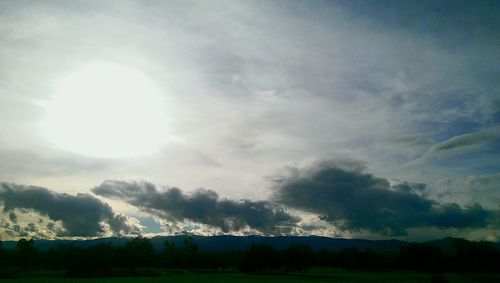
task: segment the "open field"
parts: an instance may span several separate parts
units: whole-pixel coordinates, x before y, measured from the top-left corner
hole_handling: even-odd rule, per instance
[[[50,275],[10,279],[2,279],[1,282],[32,283],[47,283],[51,282],[58,283],[68,282],[97,283],[116,283],[120,282],[133,283],[137,282],[156,283],[170,283],[212,282],[229,283],[235,282],[250,283],[256,282],[261,283],[274,283],[287,282],[291,283],[312,282],[336,282],[340,283],[357,282],[409,282],[413,282],[417,283],[424,282],[432,282],[432,275],[427,273],[388,271],[377,272],[359,271],[331,270],[315,270],[315,271],[299,274],[261,275],[256,275],[236,273],[195,273],[180,271],[167,272],[158,276],[148,277],[116,277],[94,278],[73,278],[55,277]],[[444,282],[456,283],[491,282],[500,282],[500,274],[491,275],[471,274],[443,274]]]

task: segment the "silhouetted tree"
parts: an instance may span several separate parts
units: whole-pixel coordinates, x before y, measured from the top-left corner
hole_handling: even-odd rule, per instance
[[[374,269],[384,267],[384,264],[387,265],[385,262],[383,256],[375,252],[373,252],[369,247],[359,254],[358,262],[358,266],[361,268],[366,269]]]
[[[183,244],[181,249],[181,253],[182,257],[181,256],[182,266],[184,267],[191,268],[200,266],[199,265],[199,259],[198,245],[193,241],[195,240],[191,237],[186,237],[188,238],[184,239]]]
[[[150,240],[146,238],[140,237],[136,237],[126,242],[119,250],[119,254],[118,258],[121,265],[128,268],[135,269],[139,267],[153,266],[155,256],[155,252]]]
[[[163,266],[169,268],[176,268],[181,266],[181,254],[180,249],[176,246],[174,242],[168,240],[164,242],[164,249],[162,255]]]
[[[81,249],[77,257],[72,263],[70,269],[68,273],[71,276],[87,276],[91,277],[96,276],[110,275],[115,262],[115,249],[112,245],[108,244],[99,244],[83,249]]]
[[[367,269],[398,268],[432,272],[434,282],[441,282],[440,272],[456,271],[475,272],[497,272],[500,252],[492,242],[472,242],[456,238],[444,243],[445,253],[437,246],[427,243],[422,244],[414,243],[403,246],[398,253],[380,253],[368,249],[361,251],[354,247],[338,251],[324,250],[315,253],[309,246],[301,244],[290,245],[286,250],[279,250],[267,244],[252,244],[247,251],[200,251],[193,238],[187,237],[178,247],[174,242],[166,241],[162,252],[156,253],[149,239],[139,237],[129,240],[119,247],[108,244],[100,244],[88,247],[80,247],[73,245],[62,245],[46,251],[37,251],[34,240],[20,239],[13,249],[3,248],[0,241],[0,266],[36,267],[67,270],[69,276],[97,276],[136,275],[152,272],[146,268],[162,266],[169,268],[208,268],[215,269],[239,267],[244,272],[301,271],[313,266],[339,267],[353,269]]]
[[[341,267],[353,269],[354,268],[359,268],[360,266],[360,261],[361,255],[357,247],[350,247],[352,248],[348,248],[340,250],[337,256],[338,256],[338,262]]]
[[[21,238],[16,244],[16,259],[18,265],[23,266],[32,266],[36,264],[37,262],[37,251],[34,245],[34,241],[32,238],[29,240],[24,239],[26,238]]]
[[[401,267],[411,269],[415,269],[425,271],[436,271],[442,269],[442,252],[440,248],[436,246],[427,244],[412,243],[406,246],[405,246],[400,249],[399,260]]]
[[[252,244],[250,248],[244,255],[240,270],[244,272],[264,272],[274,270],[279,270],[282,266],[282,258],[280,252],[273,247],[269,245],[265,244]]]
[[[5,253],[3,247],[2,241],[0,239],[0,265],[3,266],[4,264]]]
[[[442,276],[444,275],[438,274],[433,274],[431,278],[431,283],[445,283],[449,282]]]
[[[214,269],[225,269],[232,268],[240,266],[241,260],[242,262],[243,252],[241,251],[231,251],[227,252],[209,251],[205,251],[200,254],[200,267]]]
[[[284,260],[285,268],[290,271],[304,271],[313,265],[315,260],[314,253],[312,249],[308,246],[303,244],[291,244],[287,249],[285,253],[285,258]]]
[[[462,239],[454,239],[453,243],[456,253],[454,260],[454,265],[456,269],[470,271],[492,271],[498,268],[498,263],[500,260],[500,251],[498,251],[492,243],[484,242],[472,242]]]
[[[336,255],[333,251],[324,249],[323,249],[319,251],[316,256],[316,261],[318,266],[330,267],[337,266]]]
[[[44,253],[44,260],[42,261],[44,264],[54,268],[68,270],[75,269],[79,264],[79,258],[82,253],[82,249],[78,247],[63,244],[53,248]]]

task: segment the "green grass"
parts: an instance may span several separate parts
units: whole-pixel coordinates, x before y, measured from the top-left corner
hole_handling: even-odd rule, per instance
[[[315,270],[302,274],[262,275],[253,275],[237,273],[194,273],[179,271],[167,272],[161,276],[151,277],[124,277],[102,278],[66,278],[47,276],[39,276],[27,278],[11,279],[0,279],[1,282],[18,283],[63,283],[68,282],[95,283],[117,283],[121,282],[128,283],[142,282],[149,283],[192,283],[190,282],[237,283],[277,283],[286,282],[291,283],[314,282],[320,283],[325,282],[330,282],[345,283],[349,282],[360,283],[364,282],[369,283],[399,282],[404,283],[431,282],[432,274],[409,272],[387,271],[379,272],[355,271],[335,270]],[[451,283],[494,282],[500,282],[500,275],[473,275],[443,274],[447,281]]]

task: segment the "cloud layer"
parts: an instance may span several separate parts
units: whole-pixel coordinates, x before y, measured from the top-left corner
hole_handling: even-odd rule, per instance
[[[110,206],[96,198],[88,194],[80,193],[76,195],[71,195],[63,193],[57,193],[42,187],[31,186],[27,186],[5,183],[0,183],[0,203],[3,207],[3,212],[8,213],[11,220],[16,219],[14,211],[16,209],[32,210],[40,214],[48,217],[54,221],[61,221],[63,231],[59,231],[58,236],[78,236],[87,237],[105,235],[107,228],[112,233],[116,235],[123,234],[130,234],[136,232],[137,228],[127,222],[127,217],[114,213]]]
[[[299,222],[300,218],[290,215],[282,206],[266,201],[238,200],[239,201],[222,198],[214,191],[205,189],[198,189],[189,195],[174,187],[158,190],[153,184],[144,182],[107,181],[92,190],[95,194],[105,197],[122,200],[144,211],[161,218],[175,222],[180,222],[187,220],[212,226],[220,229],[224,232],[232,232],[249,229],[266,234],[276,234],[287,233]]]
[[[477,204],[466,207],[462,207],[455,203],[439,203],[425,197],[425,185],[404,183],[393,185],[386,179],[363,172],[363,167],[353,162],[336,162],[330,161],[318,163],[310,168],[301,170],[295,169],[288,175],[277,179],[273,198],[278,202],[293,208],[318,214],[323,219],[334,224],[342,230],[366,230],[387,235],[405,235],[408,228],[425,227],[452,228],[481,228],[486,227],[494,222],[495,212],[486,209]]]

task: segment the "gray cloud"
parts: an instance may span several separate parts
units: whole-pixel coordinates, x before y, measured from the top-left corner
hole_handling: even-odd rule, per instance
[[[37,152],[33,152],[25,150],[6,150],[0,149],[0,154],[2,158],[0,161],[1,177],[5,177],[17,173],[22,172],[24,176],[33,176],[37,177],[50,175],[51,176],[66,176],[83,172],[87,173],[95,171],[101,170],[111,162],[107,160],[96,160],[91,158],[87,158],[68,153],[61,155],[58,151],[46,150]],[[47,164],[51,164],[51,166],[46,166]]]
[[[470,176],[467,180],[467,184],[470,185],[483,185],[490,186],[488,185],[495,186],[500,186],[500,173],[496,173],[498,174],[488,175],[474,176]]]
[[[319,163],[314,166],[303,170],[295,169],[288,175],[275,180],[276,184],[274,195],[274,200],[287,206],[321,215],[322,219],[333,223],[341,229],[350,230],[367,230],[388,235],[405,235],[408,228],[432,226],[440,228],[472,228],[487,227],[494,218],[494,211],[487,210],[477,204],[466,207],[462,207],[455,203],[442,204],[426,198],[421,192],[426,187],[422,184],[415,184],[405,183],[391,186],[390,181],[363,172],[363,167],[341,162],[328,161]]]
[[[141,183],[120,181],[107,181],[92,190],[95,194],[124,201],[144,211],[165,219],[176,222],[187,220],[220,228],[224,232],[238,231],[247,228],[253,229],[266,234],[287,233],[300,219],[292,216],[282,207],[267,201],[260,201],[242,200],[238,201],[220,198],[215,191],[204,189],[197,189],[194,193],[187,195],[176,187],[159,190],[150,183],[145,182]]]
[[[429,150],[432,152],[437,152],[448,151],[467,148],[474,146],[479,146],[490,143],[492,141],[496,138],[498,138],[498,134],[489,133],[481,132],[475,132],[477,133],[472,133],[455,136],[449,139],[435,145]]]
[[[487,168],[491,168],[495,166],[497,162],[492,156],[498,154],[498,144],[500,144],[500,136],[498,127],[493,127],[465,134],[456,135],[442,141],[429,146],[421,155],[405,164],[405,167],[412,167],[420,165],[428,165],[429,161],[442,162],[464,158],[468,160],[471,164],[466,164],[461,160],[455,164],[451,163],[450,166],[461,166],[466,165],[467,168],[471,169],[475,166],[483,166]]]
[[[94,197],[88,194],[84,194],[80,193],[75,196],[63,193],[57,193],[41,187],[16,185],[17,184],[0,183],[0,202],[3,206],[3,212],[10,212],[15,209],[30,209],[47,216],[54,221],[61,221],[62,225],[65,230],[58,236],[96,236],[104,234],[106,229],[102,224],[108,224],[111,231],[115,234],[128,234],[136,231],[135,227],[128,224],[125,216],[115,214],[110,206]]]
[[[472,200],[483,203],[487,206],[493,208],[500,208],[500,173],[489,175],[469,176],[467,179],[465,184],[467,193]]]
[[[432,142],[431,136],[427,134],[424,134],[420,135],[397,136],[386,139],[389,142],[393,145],[399,145],[407,147],[413,147],[428,146],[433,143]]]

